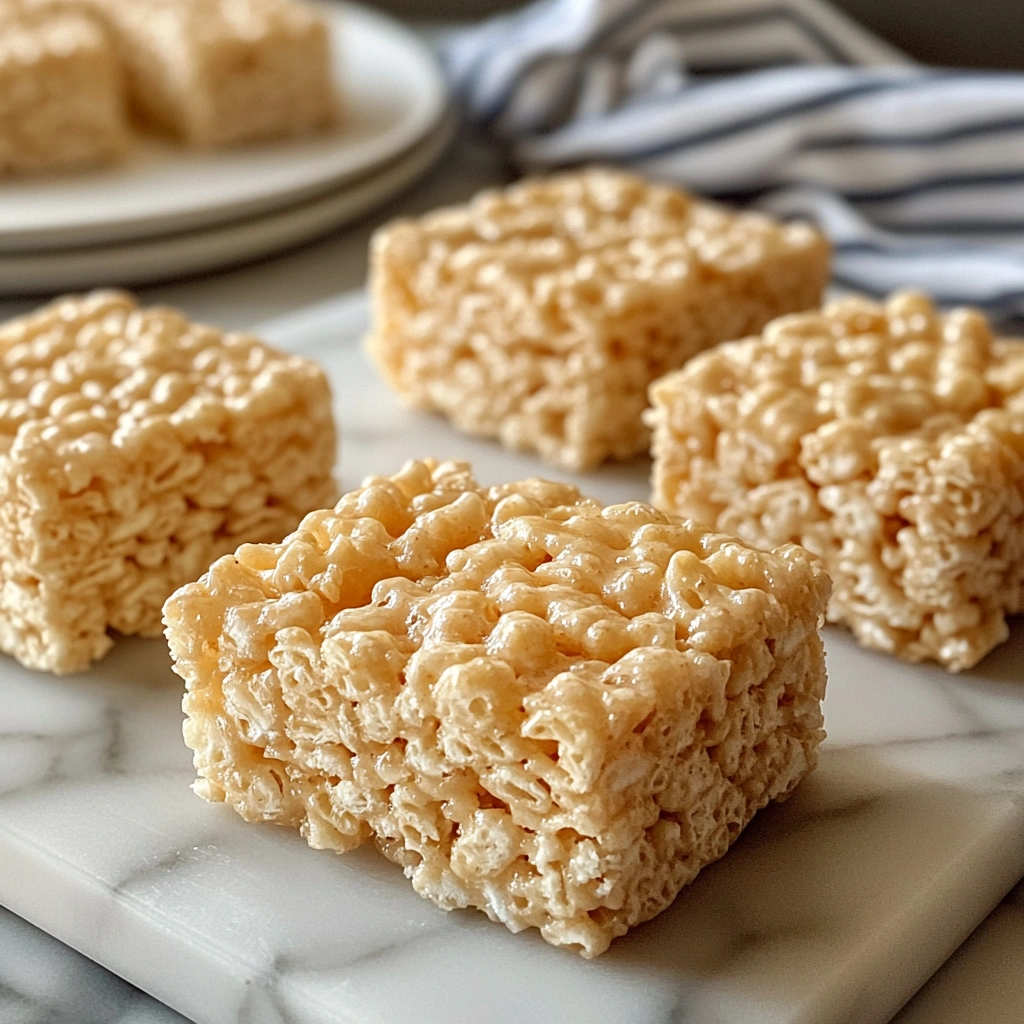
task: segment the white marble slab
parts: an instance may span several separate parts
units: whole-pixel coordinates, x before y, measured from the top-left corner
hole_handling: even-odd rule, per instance
[[[186,1019],[14,914],[0,909],[0,1020],[5,1024],[188,1024]],[[1024,883],[1006,897],[925,986],[895,1018],[891,1024],[1019,1024],[1024,1015]]]
[[[185,1018],[13,914],[0,908],[0,1021],[4,1024],[188,1024]]]
[[[1021,884],[1004,900],[894,1020],[893,1024],[1019,1024],[1024,1018],[1024,884]]]
[[[206,805],[190,794],[190,759],[180,740],[179,686],[159,641],[126,641],[91,674],[59,681],[0,663],[0,902],[201,1024],[313,1024],[410,1021],[515,1024],[530,1019],[566,1022],[880,1022],[889,1019],[1024,873],[1024,625],[1016,623],[1012,639],[974,672],[956,679],[931,667],[910,667],[858,649],[843,632],[828,635],[830,682],[825,716],[830,734],[819,771],[786,804],[764,811],[725,859],[704,872],[670,910],[589,963],[547,946],[533,934],[513,936],[475,912],[443,913],[413,894],[399,870],[366,849],[343,857],[312,851],[286,830],[246,825],[224,808]],[[347,486],[415,455],[470,456],[484,480],[536,473],[536,462],[454,434],[439,420],[403,412],[370,374],[353,342],[363,323],[360,305],[324,308],[270,332],[280,343],[314,352],[333,374],[343,428],[342,473]],[[606,499],[646,496],[646,467],[639,464],[591,475],[585,485]]]

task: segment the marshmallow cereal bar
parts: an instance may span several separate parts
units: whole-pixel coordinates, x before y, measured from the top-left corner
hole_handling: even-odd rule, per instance
[[[806,225],[780,225],[759,214],[738,214],[625,172],[593,169],[524,182],[477,196],[468,206],[435,212],[417,220],[401,220],[380,230],[373,241],[371,282],[373,325],[366,347],[383,375],[409,405],[442,412],[465,432],[498,438],[509,448],[535,451],[554,464],[577,470],[646,452],[650,438],[642,420],[648,384],[707,347],[754,331],[779,314],[817,306],[828,275],[829,249],[823,237]]]
[[[281,544],[244,545],[168,600],[164,616],[175,669],[187,682],[185,740],[194,751],[201,797],[228,803],[247,820],[298,827],[312,846],[346,852],[369,839],[403,868],[417,891],[445,909],[475,906],[513,931],[535,926],[549,942],[595,957],[619,934],[664,910],[702,867],[722,856],[760,807],[785,797],[816,764],[826,672],[819,633],[830,584],[817,561],[796,545],[765,553],[638,503],[605,507],[570,486],[537,480],[482,488],[464,463],[411,462],[396,476],[371,478],[331,509],[313,513]]]
[[[167,309],[140,309],[127,295],[107,292],[65,299],[0,327],[0,648],[29,667],[63,673],[82,669],[112,646],[110,633],[158,635],[162,604],[177,587],[200,576],[216,558],[245,541],[276,541],[294,528],[305,513],[334,499],[335,436],[328,385],[320,369],[304,359],[276,352],[250,336],[220,334]]]
[[[0,173],[26,174],[101,164],[119,156],[127,145],[127,126],[123,107],[122,84],[111,42],[100,26],[75,11],[32,11],[11,0],[0,2]]]
[[[329,34],[322,13],[302,0],[73,0],[76,5],[98,17],[112,32],[128,75],[129,97],[135,113],[144,121],[198,147],[216,147],[259,139],[300,135],[326,127],[338,113],[332,74]],[[66,4],[70,0],[36,0],[42,3]]]
[[[1008,635],[1006,615],[1024,612],[1024,341],[995,339],[982,314],[963,308],[944,315],[920,294],[901,293],[882,304],[851,297],[817,312],[779,318],[758,337],[722,346],[653,385],[654,495],[658,507],[701,518],[759,548],[798,542],[820,557],[835,584],[828,618],[849,625],[862,644],[914,661],[931,658],[955,672],[972,666]]]

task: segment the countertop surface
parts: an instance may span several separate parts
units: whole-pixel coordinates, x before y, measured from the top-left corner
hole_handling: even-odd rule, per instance
[[[227,273],[140,290],[143,301],[174,304],[195,318],[233,329],[249,328],[360,286],[366,275],[366,243],[375,225],[394,215],[420,212],[444,203],[461,200],[483,186],[505,180],[496,158],[461,141],[426,180],[373,216],[328,239],[288,254]],[[179,1021],[183,1018],[7,911],[0,910],[0,1024],[145,1024]],[[1024,1018],[1024,888],[1019,885],[895,1019],[904,1024],[999,1024]],[[6,317],[38,306],[40,297],[0,301],[0,316]]]

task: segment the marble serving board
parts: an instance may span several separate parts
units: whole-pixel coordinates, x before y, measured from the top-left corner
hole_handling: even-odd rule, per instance
[[[185,1018],[12,913],[0,908],[0,1020],[5,1024],[190,1024]],[[1014,889],[893,1020],[893,1024],[1019,1024],[1024,1016],[1024,972],[1020,969],[1024,950],[1024,882]]]
[[[0,660],[0,903],[200,1024],[517,1024],[530,1020],[614,1024],[747,1022],[871,1024],[888,1020],[1024,874],[1024,624],[1017,621],[1011,639],[973,672],[958,677],[860,650],[844,632],[828,630],[827,740],[818,771],[784,804],[765,809],[722,861],[710,867],[656,920],[636,929],[595,962],[549,947],[532,932],[514,936],[475,911],[446,914],[415,895],[399,870],[368,848],[343,856],[310,850],[296,834],[269,826],[252,826],[190,794],[191,758],[181,741],[180,686],[160,641],[125,640],[90,673],[57,680]],[[484,482],[556,471],[453,432],[440,420],[402,410],[372,374],[356,343],[365,325],[365,306],[357,298],[330,304],[264,330],[270,340],[318,358],[332,376],[342,428],[341,475],[348,487],[369,473],[391,472],[412,456],[469,457]],[[577,479],[606,501],[646,497],[648,467],[640,461]]]

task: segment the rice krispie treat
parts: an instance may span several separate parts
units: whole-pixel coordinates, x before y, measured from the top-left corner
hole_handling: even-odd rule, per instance
[[[649,435],[642,421],[648,384],[707,347],[757,330],[778,314],[817,306],[828,275],[829,251],[826,239],[806,225],[780,225],[759,214],[738,214],[622,171],[592,169],[519,183],[503,191],[486,191],[465,207],[441,210],[418,220],[401,220],[380,230],[373,240],[371,282],[373,325],[367,349],[383,375],[409,405],[442,412],[467,433],[497,437],[509,448],[536,451],[552,463],[576,470],[647,451]]]
[[[30,173],[101,164],[120,155],[128,142],[121,80],[112,45],[101,26],[84,16],[73,12],[30,10],[11,0],[0,2],[0,173]]]
[[[830,584],[816,561],[795,545],[764,554],[638,503],[603,508],[571,486],[534,480],[482,489],[465,463],[414,462],[392,478],[371,478],[332,509],[313,513],[280,545],[244,545],[169,599],[164,614],[175,669],[187,682],[185,739],[194,752],[200,796],[228,803],[246,819],[298,827],[312,846],[345,852],[372,838],[386,856],[402,865],[417,891],[446,909],[476,906],[514,931],[536,926],[548,941],[595,957],[628,928],[661,912],[702,867],[722,855],[759,808],[784,797],[814,767],[821,738],[825,669],[818,631]]]
[[[828,618],[849,625],[861,643],[911,660],[934,659],[955,672],[972,666],[1008,635],[1005,615],[1024,612],[1024,341],[994,339],[982,314],[965,308],[943,315],[922,295],[902,292],[883,305],[853,297],[816,312],[782,318],[769,325],[762,336],[722,346],[653,385],[654,499],[661,508],[702,518],[760,548],[796,541],[820,557],[835,583]]]
[[[0,648],[29,667],[63,673],[81,669],[111,647],[110,629],[123,634],[159,635],[162,603],[179,586],[198,577],[214,559],[245,541],[278,540],[295,527],[303,515],[337,497],[331,474],[336,454],[329,388],[321,370],[309,361],[279,353],[248,336],[222,334],[166,309],[139,309],[128,296],[110,292],[66,299],[0,327]]]
[[[331,45],[325,19],[313,5],[297,0],[35,0],[44,4],[74,5],[101,18],[113,33],[128,75],[130,100],[137,116],[197,147],[214,147],[261,139],[299,135],[322,129],[335,119],[337,107],[332,68]]]

